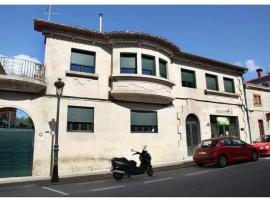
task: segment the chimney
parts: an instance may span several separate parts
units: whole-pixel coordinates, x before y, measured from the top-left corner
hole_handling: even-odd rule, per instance
[[[261,68],[259,68],[255,71],[257,71],[258,78],[261,78],[263,75],[263,69]]]
[[[102,32],[102,20],[103,14],[99,14],[99,32]]]

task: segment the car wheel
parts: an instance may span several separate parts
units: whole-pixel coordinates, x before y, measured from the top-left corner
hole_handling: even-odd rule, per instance
[[[255,151],[253,151],[251,155],[251,161],[257,161],[259,157],[258,153]]]
[[[113,173],[113,177],[117,180],[121,180],[124,176],[124,174],[118,173]]]
[[[218,164],[219,167],[223,168],[227,166],[227,160],[226,156],[223,155],[219,157]]]
[[[199,166],[201,167],[205,164],[202,163],[195,163]]]

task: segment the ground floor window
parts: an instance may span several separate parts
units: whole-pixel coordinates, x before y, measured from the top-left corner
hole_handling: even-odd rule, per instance
[[[133,111],[135,110],[131,111],[131,132],[151,133],[156,133],[158,132],[157,117],[157,112],[155,111]]]
[[[67,129],[68,131],[85,132],[93,132],[94,130],[94,108],[84,107],[80,107],[68,106],[68,110]]]
[[[212,137],[223,136],[231,136],[235,137],[240,138],[239,129],[238,118],[233,116],[224,116],[214,115],[210,115],[211,129],[211,133]]]

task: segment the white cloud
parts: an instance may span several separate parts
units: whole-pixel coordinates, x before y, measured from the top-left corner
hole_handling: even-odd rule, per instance
[[[254,60],[253,59],[249,59],[245,61],[245,67],[247,67],[249,72],[257,71],[255,70],[258,68],[260,67],[256,65]]]
[[[24,54],[20,54],[13,57],[16,59],[9,59],[9,57],[0,60],[0,61],[5,70],[7,74],[20,75],[31,76],[33,75],[28,73],[32,70],[33,72],[35,69],[35,65],[32,65],[24,61],[31,61],[37,63],[42,63],[37,59]],[[5,56],[0,54],[0,57],[7,57]]]
[[[26,60],[31,61],[38,63],[42,63],[37,59],[24,54],[20,54],[16,56],[14,56],[14,58]]]

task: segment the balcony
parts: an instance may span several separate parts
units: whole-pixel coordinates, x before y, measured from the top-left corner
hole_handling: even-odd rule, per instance
[[[41,64],[26,60],[14,58],[6,57],[0,57],[0,90],[15,91],[33,93],[39,93],[43,92],[46,88],[46,86],[44,82],[45,76],[45,66]]]
[[[170,104],[174,99],[172,96],[172,88],[175,84],[169,80],[157,77],[152,76],[140,75],[141,76],[135,75],[117,75],[111,77],[111,83],[112,89],[110,95],[113,99],[122,101],[139,102],[147,103],[166,104]]]

